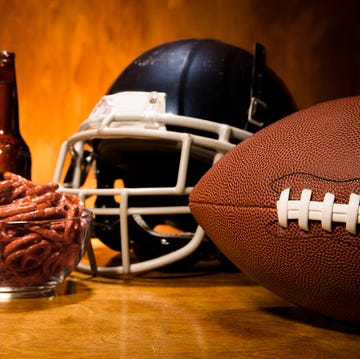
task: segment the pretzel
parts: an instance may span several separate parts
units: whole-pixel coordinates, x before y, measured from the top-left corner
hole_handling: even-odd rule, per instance
[[[4,222],[16,222],[33,221],[37,221],[47,219],[54,219],[63,218],[65,214],[63,208],[56,207],[52,207],[42,208],[35,207],[35,210],[28,212],[14,214],[16,215],[9,216],[3,219]]]
[[[60,251],[55,252],[50,256],[48,258],[45,262],[43,267],[43,271],[49,278],[62,270],[71,270],[77,262],[79,258],[81,251],[80,246],[76,244],[72,244]]]
[[[33,211],[37,208],[35,204],[31,203],[27,204],[28,203],[21,205],[17,206],[12,204],[5,205],[0,207],[0,218],[4,218],[18,215],[19,214]]]
[[[49,243],[44,240],[42,240],[39,242],[31,245],[23,249],[16,251],[12,252],[5,257],[5,264],[10,271],[23,273],[41,266],[42,264],[43,257],[48,257],[51,251]]]
[[[7,203],[7,201],[9,197],[13,190],[12,182],[4,180],[6,181],[0,181],[0,204]]]
[[[0,183],[0,285],[23,286],[34,286],[42,284],[53,277],[64,271],[68,272],[72,270],[82,255],[82,238],[86,229],[85,224],[81,218],[84,208],[82,203],[77,197],[57,192],[58,185],[53,183],[41,184],[34,183],[18,175],[6,171]],[[12,222],[18,223],[13,225]]]
[[[3,251],[3,255],[5,259],[6,258],[12,253],[17,252],[37,243],[41,241],[42,237],[39,235],[35,233],[30,233],[20,237],[11,238],[11,240],[6,246]]]

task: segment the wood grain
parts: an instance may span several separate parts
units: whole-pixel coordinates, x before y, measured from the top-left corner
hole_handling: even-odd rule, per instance
[[[360,357],[360,328],[329,320],[290,304],[251,281],[242,273],[224,273],[215,262],[200,263],[191,271],[180,273],[153,272],[142,276],[117,279],[108,279],[75,272],[49,297],[7,300],[1,297],[0,306],[0,328],[1,356],[8,358],[210,358],[343,358],[350,359]],[[99,241],[95,241],[95,251],[101,261],[115,254],[107,249]]]

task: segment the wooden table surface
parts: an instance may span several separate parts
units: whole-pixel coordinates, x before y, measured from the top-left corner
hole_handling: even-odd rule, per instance
[[[200,266],[193,272],[180,274],[152,273],[134,278],[108,279],[75,272],[49,297],[5,300],[0,301],[0,353],[3,358],[197,358],[360,358],[360,329],[353,326],[331,321],[290,304],[251,281],[242,273],[224,273],[215,266]]]

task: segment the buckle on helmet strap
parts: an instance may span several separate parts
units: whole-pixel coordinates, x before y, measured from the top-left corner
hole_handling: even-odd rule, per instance
[[[267,108],[267,104],[261,100],[263,93],[263,83],[265,71],[265,64],[266,50],[264,46],[260,44],[256,43],[254,46],[254,57],[252,69],[252,75],[250,91],[250,104],[248,112],[248,123],[255,125],[259,127],[263,127],[265,123],[264,118],[264,114]]]

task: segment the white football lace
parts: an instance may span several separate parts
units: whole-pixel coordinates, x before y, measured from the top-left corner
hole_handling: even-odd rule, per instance
[[[281,191],[280,199],[277,202],[277,209],[279,225],[285,228],[288,226],[288,220],[297,219],[299,227],[303,230],[308,231],[309,229],[309,221],[320,221],[323,229],[330,232],[332,231],[332,223],[345,223],[346,229],[349,232],[356,235],[357,231],[357,226],[360,222],[360,195],[353,193],[351,193],[348,204],[335,203],[335,195],[331,193],[326,193],[322,202],[311,200],[312,192],[310,189],[304,189],[299,200],[289,200],[290,188]]]

